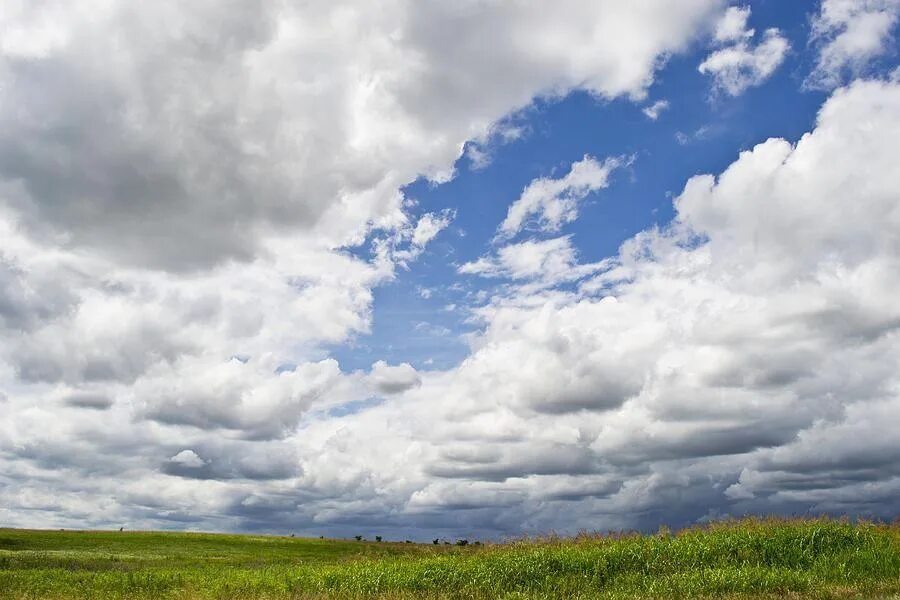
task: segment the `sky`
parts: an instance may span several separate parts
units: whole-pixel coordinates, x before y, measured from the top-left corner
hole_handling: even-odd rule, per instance
[[[888,519],[900,515],[900,304],[900,72],[897,40],[900,0],[556,2],[469,0],[458,2],[168,2],[7,0],[0,14],[0,526],[205,530],[398,539],[495,539],[533,533],[672,527],[747,514],[826,514]]]

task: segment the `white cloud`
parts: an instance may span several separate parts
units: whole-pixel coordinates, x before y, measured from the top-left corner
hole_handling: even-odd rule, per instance
[[[530,240],[519,243],[505,245],[498,249],[495,256],[482,257],[475,261],[463,264],[458,269],[459,274],[470,274],[491,277],[502,277],[518,280],[535,280],[545,285],[550,285],[564,281],[570,281],[579,279],[602,268],[605,263],[591,264],[579,264],[569,235],[540,241]]]
[[[832,88],[842,84],[848,74],[856,76],[863,72],[871,60],[888,52],[892,43],[891,33],[900,17],[900,0],[823,0],[819,13],[813,20],[811,40],[819,45],[819,54],[816,66],[806,81],[807,86],[822,88]]]
[[[712,52],[699,66],[699,72],[713,76],[715,88],[733,96],[739,95],[747,89],[761,84],[770,77],[783,61],[791,46],[776,27],[765,30],[760,42],[753,47],[754,30],[746,28],[746,24],[750,14],[750,8],[729,7],[717,25],[714,38],[717,43],[723,46]]]
[[[669,102],[666,100],[659,100],[641,110],[650,120],[657,120],[661,113],[669,108]]]
[[[465,141],[484,137],[501,118],[528,105],[537,96],[557,96],[579,87],[601,97],[642,96],[663,56],[682,48],[718,4],[712,0],[692,0],[675,6],[659,1],[623,9],[568,0],[550,15],[536,6],[485,4],[423,6],[407,0],[394,0],[377,8],[363,2],[315,2],[297,6],[253,2],[227,7],[216,4],[93,2],[89,4],[13,2],[0,18],[6,35],[0,62],[0,132],[0,178],[23,182],[18,199],[6,198],[23,214],[23,226],[66,236],[70,243],[99,251],[121,263],[178,270],[205,267],[227,259],[250,260],[261,252],[261,243],[270,233],[299,232],[330,248],[359,241],[371,227],[389,227],[402,221],[399,187],[424,174],[436,180],[448,177]]]
[[[407,363],[403,363],[393,366],[388,364],[384,361],[378,361],[373,364],[369,378],[374,389],[379,392],[385,394],[393,394],[409,390],[418,386],[421,381],[420,377],[414,367]]]
[[[476,170],[484,169],[491,163],[493,151],[500,145],[511,143],[524,137],[528,132],[528,128],[519,122],[518,115],[513,116],[495,124],[480,138],[466,143],[465,154],[469,160],[472,168]]]
[[[454,532],[564,529],[586,519],[599,528],[651,526],[661,520],[687,522],[709,515],[754,512],[828,512],[891,516],[898,487],[900,446],[891,432],[899,409],[897,362],[900,352],[900,311],[892,300],[900,293],[900,219],[893,145],[900,130],[900,83],[860,82],[835,94],[821,109],[816,128],[795,144],[771,138],[740,155],[722,174],[692,177],[676,201],[677,218],[670,229],[646,231],[624,244],[617,258],[574,291],[512,287],[477,311],[486,328],[472,339],[472,353],[457,369],[423,376],[421,386],[337,426],[328,423],[309,434],[308,446],[325,451],[304,453],[304,473],[335,473],[324,466],[337,463],[340,479],[309,475],[304,481],[336,490],[352,481],[368,481],[382,505]],[[402,456],[402,475],[383,466],[389,456]],[[347,440],[366,439],[354,458],[346,455]],[[498,257],[470,270],[502,269]],[[334,513],[349,516],[359,505]]]
[[[202,467],[206,464],[204,460],[193,451],[194,450],[186,449],[180,452],[171,458],[170,461],[179,465],[190,468],[198,468]]]
[[[499,238],[511,238],[531,222],[541,231],[552,232],[558,231],[561,226],[577,218],[579,203],[591,193],[608,186],[608,179],[611,172],[627,162],[621,157],[611,157],[601,162],[586,154],[582,160],[574,162],[566,175],[558,179],[544,178],[535,179],[524,189],[520,197],[510,206],[506,217],[499,227],[498,234]]]
[[[750,6],[742,7],[733,6],[728,8],[717,23],[715,28],[714,39],[720,43],[735,42],[750,38],[754,36],[754,30],[747,27],[747,23],[751,12]]]
[[[466,535],[577,526],[624,527],[754,510],[884,511],[898,488],[896,422],[900,249],[894,145],[900,133],[898,84],[863,81],[833,94],[815,128],[795,145],[775,138],[741,155],[723,174],[691,179],[676,203],[678,218],[672,229],[644,231],[607,262],[581,264],[569,237],[509,244],[460,270],[505,278],[495,297],[473,309],[454,297],[440,302],[484,327],[469,338],[472,353],[455,369],[419,373],[410,365],[375,362],[371,372],[344,373],[327,349],[370,329],[373,287],[394,277],[398,263],[425,247],[449,223],[450,213],[417,214],[398,190],[418,177],[448,178],[467,140],[483,139],[497,122],[540,96],[553,98],[575,89],[642,102],[661,60],[686,46],[718,2],[562,3],[555,12],[524,4],[248,4],[226,10],[218,3],[17,4],[0,17],[16,24],[0,50],[0,399],[0,499],[6,522],[48,527],[129,522],[135,527],[184,526],[231,529],[279,529],[288,524],[347,534],[365,514],[384,529],[432,528]],[[612,164],[587,157],[559,179],[538,179],[525,190],[500,232],[513,235],[530,225],[552,232],[573,218],[586,194],[605,186]],[[783,58],[787,42],[771,32],[755,47],[744,18],[733,13],[706,68],[729,93],[766,78]],[[365,261],[344,248],[374,238],[374,258]],[[391,398],[368,403],[372,387]]]
[[[387,262],[391,262],[403,267],[408,267],[408,263],[417,259],[424,251],[426,246],[442,231],[448,227],[455,217],[455,212],[451,209],[445,209],[439,213],[426,213],[421,216],[414,226],[409,226],[398,229],[392,238],[377,241],[375,245],[380,245],[379,251]]]
[[[283,437],[292,433],[306,411],[316,405],[322,407],[352,399],[354,393],[358,393],[349,377],[343,376],[336,361],[330,359],[279,369],[268,355],[243,362],[237,359],[215,364],[202,360],[186,361],[182,370],[161,369],[135,383],[131,389],[140,417],[171,425],[188,425],[208,431],[223,430],[250,439],[267,439]]]
[[[436,235],[450,224],[454,216],[453,211],[446,210],[439,214],[431,213],[427,213],[419,219],[412,234],[411,240],[411,244],[418,248],[424,248]]]
[[[392,278],[397,267],[415,259],[454,215],[448,210],[414,216],[399,188],[423,174],[439,181],[450,174],[466,140],[517,135],[515,128],[495,125],[539,96],[556,97],[576,88],[604,97],[642,97],[663,57],[682,48],[716,8],[714,0],[619,9],[574,2],[550,16],[535,7],[496,5],[425,7],[401,0],[375,8],[365,3],[314,3],[301,6],[104,2],[89,5],[13,3],[0,17],[6,35],[0,58],[0,232],[1,385],[30,397],[46,386],[64,386],[67,393],[120,399],[144,418],[225,431],[234,436],[283,436],[314,406],[331,403],[285,373],[283,367],[319,372],[327,347],[369,330],[373,287]],[[343,249],[373,238],[374,259],[366,262]],[[214,389],[231,402],[225,407],[206,390]],[[482,49],[488,41],[495,50],[486,61]],[[229,389],[210,385],[215,373]]]

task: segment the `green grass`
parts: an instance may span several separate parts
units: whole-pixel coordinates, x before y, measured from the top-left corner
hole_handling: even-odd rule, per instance
[[[738,521],[652,536],[582,536],[572,539],[548,539],[466,548],[411,544],[206,534],[0,530],[0,600],[93,598],[152,599],[421,598],[667,598],[679,597],[796,598],[900,598],[900,526],[820,520],[769,520]]]

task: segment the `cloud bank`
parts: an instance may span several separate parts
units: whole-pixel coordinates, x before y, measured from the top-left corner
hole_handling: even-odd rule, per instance
[[[371,453],[402,456],[402,476],[386,477],[380,459],[345,464],[361,478],[375,477],[393,509],[440,526],[501,532],[518,528],[566,530],[573,523],[589,522],[601,528],[650,526],[667,519],[682,522],[744,512],[829,512],[891,517],[900,480],[893,465],[900,449],[890,432],[900,407],[896,361],[900,353],[900,313],[892,299],[900,290],[900,226],[892,145],[900,129],[900,85],[869,80],[838,91],[822,108],[815,128],[795,144],[774,137],[744,152],[722,174],[693,177],[675,201],[677,219],[666,229],[645,231],[624,244],[618,256],[572,290],[515,285],[519,272],[503,265],[503,248],[488,272],[514,282],[474,312],[486,328],[473,342],[472,354],[455,370],[425,375],[421,387],[339,426],[324,426],[322,440],[355,439],[367,432]],[[557,240],[530,243],[566,247]],[[516,257],[526,253],[512,243]]]
[[[752,511],[826,511],[888,516],[897,511],[900,445],[890,429],[900,416],[900,311],[900,218],[895,146],[900,132],[900,83],[872,80],[836,90],[822,107],[814,128],[795,144],[774,137],[740,154],[722,173],[692,177],[675,200],[676,218],[668,227],[641,232],[605,261],[582,264],[570,235],[559,234],[588,192],[605,187],[611,165],[586,156],[559,179],[540,179],[527,187],[490,254],[458,268],[463,275],[500,279],[494,295],[467,309],[478,330],[466,359],[450,370],[419,372],[408,364],[376,361],[368,371],[345,372],[328,350],[370,330],[373,290],[422,255],[454,218],[452,211],[420,212],[400,189],[420,176],[444,182],[468,140],[484,139],[499,120],[541,97],[559,97],[573,90],[643,102],[656,69],[720,15],[718,2],[566,3],[553,13],[523,4],[461,3],[449,5],[309,3],[301,9],[273,4],[80,3],[13,3],[4,13],[0,60],[0,422],[0,519],[14,525],[176,527],[356,534],[390,530],[400,535],[502,535],[510,532],[653,526]],[[752,55],[752,66],[721,57],[708,67],[729,93],[769,75],[756,62],[777,33],[752,46],[743,11],[732,9],[716,27],[717,49]]]
[[[125,521],[137,526],[270,527],[284,512],[317,499],[316,523],[353,507],[359,516],[382,504],[374,476],[359,478],[338,462],[319,468],[300,460],[316,422],[359,409],[372,393],[412,392],[417,376],[405,367],[376,363],[371,375],[343,372],[328,350],[370,330],[373,290],[419,257],[454,217],[451,209],[422,214],[400,189],[420,177],[446,182],[467,141],[489,138],[499,122],[541,98],[559,98],[578,88],[600,98],[642,99],[667,56],[685,49],[719,8],[716,0],[639,4],[565,2],[552,12],[530,5],[471,2],[430,6],[399,0],[376,6],[357,2],[268,3],[90,2],[8,2],[0,18],[0,371],[4,416],[0,428],[0,499],[5,523],[90,526]],[[331,450],[342,442],[320,440]]]

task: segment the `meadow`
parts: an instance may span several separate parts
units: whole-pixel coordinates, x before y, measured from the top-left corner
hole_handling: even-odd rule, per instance
[[[0,599],[233,599],[376,598],[722,598],[900,598],[900,526],[827,520],[749,519],[650,535],[625,534],[611,535],[586,534],[571,538],[547,538],[463,547],[442,545],[193,533],[52,531],[0,529]]]

